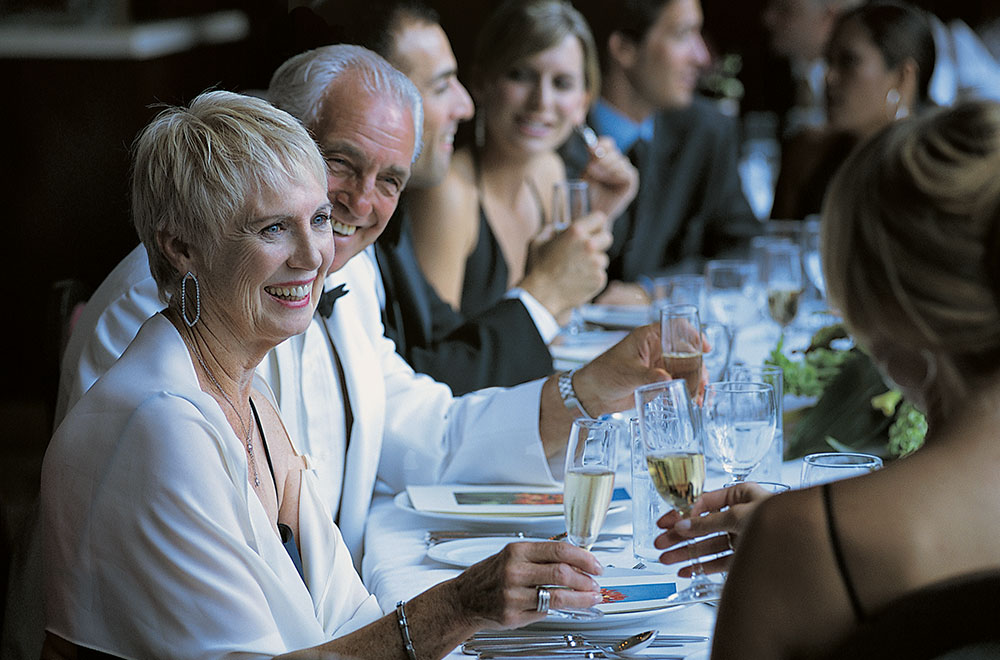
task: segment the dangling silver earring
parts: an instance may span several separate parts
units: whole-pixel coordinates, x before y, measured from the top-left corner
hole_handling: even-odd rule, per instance
[[[485,129],[482,109],[476,113],[474,121],[474,142],[477,149],[482,149],[485,144]]]
[[[896,88],[892,88],[887,92],[886,99],[886,105],[895,120],[902,119],[909,115],[909,111],[905,104],[901,104],[901,94]]]
[[[192,327],[197,323],[200,318],[200,285],[198,279],[192,272],[188,271],[182,278],[180,295],[181,297],[181,314],[184,321],[188,327]],[[195,315],[193,319],[189,319],[187,312],[186,284],[190,278],[194,283],[195,309]]]

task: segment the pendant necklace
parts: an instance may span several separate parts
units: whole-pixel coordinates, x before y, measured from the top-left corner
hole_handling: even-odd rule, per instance
[[[198,347],[194,341],[188,342],[185,337],[185,342],[191,346],[199,363],[206,373],[211,381],[221,394],[237,416],[243,429],[245,438],[245,446],[248,454],[253,476],[253,485],[259,489],[260,485],[259,473],[255,456],[254,447],[252,439],[252,426],[247,424],[232,400],[225,391],[205,362]]]

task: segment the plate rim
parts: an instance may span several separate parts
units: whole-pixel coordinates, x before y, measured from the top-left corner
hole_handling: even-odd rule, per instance
[[[544,525],[564,521],[564,513],[559,513],[544,515],[505,515],[469,514],[422,511],[414,508],[407,492],[403,489],[393,497],[393,503],[398,508],[422,516],[442,520],[449,520],[457,522],[490,523],[500,523],[504,525]],[[626,504],[622,502],[610,504],[607,515],[617,514],[627,510]]]

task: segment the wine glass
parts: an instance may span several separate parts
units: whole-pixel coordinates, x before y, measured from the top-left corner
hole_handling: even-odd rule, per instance
[[[739,328],[755,320],[758,313],[757,285],[758,271],[756,264],[745,260],[712,260],[706,263],[705,278],[706,297],[711,314],[729,330],[734,354]]]
[[[722,380],[729,367],[731,356],[731,338],[728,329],[723,324],[715,322],[709,322],[701,324],[701,331],[710,348],[702,356],[704,365],[708,372],[708,383]]]
[[[639,429],[650,477],[660,496],[684,516],[690,516],[694,504],[703,492],[706,473],[704,452],[692,419],[692,407],[684,381],[675,379],[641,387],[635,390],[635,398]],[[689,543],[688,548],[693,571],[691,584],[685,589],[670,596],[669,601],[673,603],[701,602],[721,597],[721,585],[709,580]]]
[[[803,460],[800,482],[803,488],[847,478],[864,475],[881,468],[884,463],[880,457],[868,454],[852,452],[828,452],[807,455]]]
[[[803,283],[800,246],[790,242],[776,242],[768,244],[764,247],[762,280],[766,289],[768,308],[771,318],[781,326],[783,332],[790,325],[797,315]]]
[[[748,474],[761,462],[772,442],[776,424],[776,404],[773,386],[762,382],[724,381],[709,384],[706,389],[702,412],[706,442],[724,470],[732,476],[734,484],[745,481]]]
[[[809,279],[817,290],[821,298],[825,298],[825,282],[822,270],[820,251],[820,235],[821,223],[817,216],[808,216],[804,223],[802,236],[804,268]]]
[[[666,370],[674,379],[683,379],[686,384],[688,396],[693,400],[697,398],[702,386],[702,341],[700,333],[700,321],[697,306],[689,304],[667,305],[660,310],[661,338],[661,347]]]
[[[759,465],[751,474],[750,479],[757,482],[761,480],[775,480],[780,478],[784,447],[783,434],[783,410],[784,370],[778,365],[764,364],[760,366],[741,365],[735,366],[728,370],[725,379],[731,381],[762,382],[771,385],[774,390],[776,405],[776,422],[774,436],[770,447]]]
[[[552,226],[557,231],[563,231],[575,220],[590,213],[590,196],[588,182],[582,180],[572,179],[554,184],[554,193],[552,211]]]

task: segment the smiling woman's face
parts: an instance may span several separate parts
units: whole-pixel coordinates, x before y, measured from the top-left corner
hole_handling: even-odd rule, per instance
[[[484,84],[482,96],[488,140],[534,153],[554,150],[567,139],[574,126],[582,122],[585,116],[588,103],[588,94],[585,87],[584,52],[579,38],[568,34],[559,44],[515,63],[498,79]]]
[[[264,193],[242,217],[233,221],[223,234],[211,264],[198,269],[203,311],[207,315],[218,316],[235,337],[245,338],[247,345],[261,343],[273,346],[306,329],[323,289],[323,281],[333,260],[334,246],[330,220],[330,207],[324,183],[307,179],[288,183],[285,188]]]

